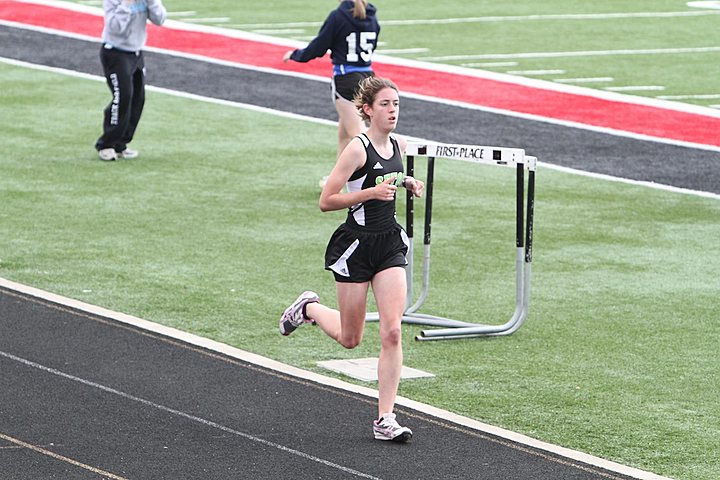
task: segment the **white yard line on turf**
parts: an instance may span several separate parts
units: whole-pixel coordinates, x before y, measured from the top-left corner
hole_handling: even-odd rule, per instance
[[[694,17],[720,14],[720,13],[720,12],[712,11],[652,12],[605,13],[589,14],[560,14],[501,16],[469,17],[459,18],[413,19],[383,19],[382,24],[388,26],[407,26],[440,25],[467,23],[499,23],[508,22],[570,20],[608,20],[638,18],[661,18]],[[243,24],[234,24],[239,28],[250,29],[263,28],[306,27],[320,27],[323,22],[310,21],[306,22],[251,23]],[[707,8],[716,8],[708,6]]]
[[[670,48],[656,49],[628,49],[608,50],[586,51],[567,51],[545,52],[524,52],[518,53],[484,54],[451,55],[422,57],[422,60],[438,62],[446,61],[469,60],[496,59],[537,58],[583,57],[594,56],[652,55],[667,54],[675,55],[685,53],[711,53],[720,51],[720,47],[716,46],[709,46],[705,47]]]

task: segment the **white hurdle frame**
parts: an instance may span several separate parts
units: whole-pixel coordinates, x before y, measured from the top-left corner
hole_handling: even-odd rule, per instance
[[[425,214],[422,288],[417,300],[413,302],[414,214],[414,199],[411,192],[407,192],[406,213],[406,231],[409,239],[408,264],[406,268],[407,282],[406,309],[401,320],[405,323],[442,327],[438,329],[421,331],[416,340],[423,341],[510,335],[519,329],[525,321],[529,311],[531,278],[535,177],[537,158],[525,155],[524,149],[500,147],[445,144],[428,142],[418,143],[410,142],[406,149],[407,175],[414,176],[414,160],[416,156],[427,157],[426,200]],[[465,161],[482,164],[515,167],[516,173],[516,285],[515,308],[511,318],[501,325],[485,325],[418,313],[427,298],[429,290],[430,250],[434,162],[438,157]],[[528,172],[527,216],[524,221],[524,189],[526,168]],[[379,317],[377,312],[366,315],[366,321],[378,321]]]

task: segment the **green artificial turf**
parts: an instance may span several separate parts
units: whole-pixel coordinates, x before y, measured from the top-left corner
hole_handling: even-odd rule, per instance
[[[133,146],[142,152],[140,159],[101,163],[92,147],[100,131],[102,109],[110,97],[103,83],[1,64],[2,110],[0,117],[0,277],[201,335],[318,373],[317,360],[377,356],[379,345],[377,323],[368,324],[363,344],[353,352],[340,348],[314,327],[305,327],[289,338],[277,332],[278,315],[304,288],[316,289],[325,303],[335,305],[333,278],[321,268],[326,240],[344,217],[344,212],[320,213],[317,180],[331,168],[335,153],[335,127],[148,92],[146,110]],[[673,478],[711,480],[720,476],[716,452],[720,434],[720,408],[717,401],[718,276],[720,203],[716,200],[563,173],[540,167],[537,174],[535,247],[530,314],[526,324],[510,337],[422,343],[412,340],[423,326],[404,326],[405,365],[434,373],[435,377],[401,382],[400,395],[534,437]],[[436,165],[433,216],[431,287],[423,312],[482,323],[504,323],[514,307],[514,170],[441,160]],[[416,226],[417,254],[421,252],[421,224]],[[415,215],[422,219],[422,200]]]

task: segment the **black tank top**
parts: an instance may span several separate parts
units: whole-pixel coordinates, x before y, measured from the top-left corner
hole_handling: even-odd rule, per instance
[[[397,142],[391,135],[390,139],[393,149],[393,155],[387,159],[380,156],[366,135],[362,134],[357,137],[364,143],[366,152],[366,163],[351,176],[347,183],[347,192],[353,192],[373,187],[389,178],[395,178],[395,185],[400,186],[404,177],[404,169],[401,152]],[[353,227],[359,227],[368,231],[384,231],[397,226],[395,204],[395,198],[391,201],[371,200],[349,207],[346,224]]]

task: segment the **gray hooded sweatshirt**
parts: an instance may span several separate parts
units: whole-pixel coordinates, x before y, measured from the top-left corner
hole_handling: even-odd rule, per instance
[[[146,25],[148,19],[156,25],[161,25],[166,21],[167,12],[161,0],[103,0],[104,16],[104,28],[102,34],[103,43],[119,50],[134,52],[141,50],[145,45],[147,36]]]

